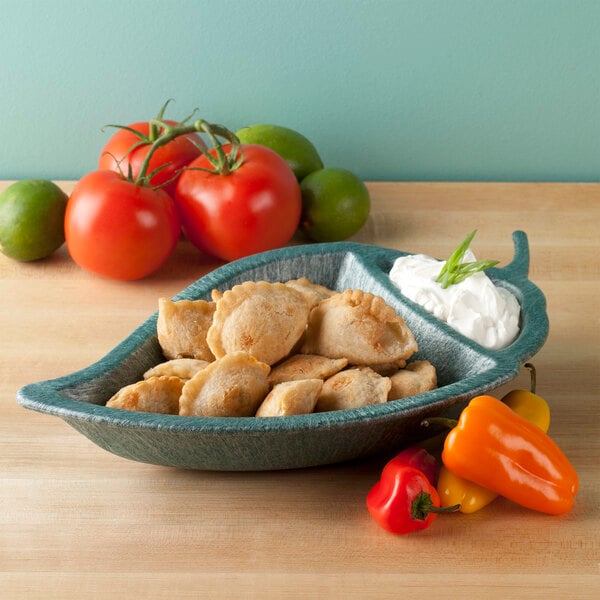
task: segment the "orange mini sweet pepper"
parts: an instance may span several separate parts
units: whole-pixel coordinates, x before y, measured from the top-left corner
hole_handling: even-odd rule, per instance
[[[437,482],[437,490],[439,494],[442,507],[460,504],[460,513],[473,513],[483,508],[492,502],[499,495],[477,484],[459,477],[442,465],[439,471],[439,476]],[[550,408],[544,399],[535,394],[536,388],[536,370],[533,364],[527,362],[524,366],[530,370],[530,391],[518,389],[511,391],[502,398],[502,402],[511,408],[515,412],[547,433],[550,423]]]
[[[491,396],[479,396],[471,400],[462,412],[455,427],[450,431],[444,443],[441,459],[447,468],[458,476],[491,490],[527,508],[550,514],[561,514],[571,510],[578,487],[578,476],[568,459],[553,440],[541,429],[516,413],[501,401]]]

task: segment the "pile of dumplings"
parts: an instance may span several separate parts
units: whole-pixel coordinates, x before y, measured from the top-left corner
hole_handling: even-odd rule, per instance
[[[286,282],[247,281],[223,292],[213,290],[210,300],[172,300],[160,297],[157,324],[157,337],[166,360],[145,372],[142,380],[122,388],[105,405],[119,409],[188,416],[219,417],[275,417],[349,409],[382,403],[426,392],[437,387],[436,369],[426,360],[407,362],[418,348],[414,335],[403,320],[381,297],[359,290],[334,291],[304,277]]]

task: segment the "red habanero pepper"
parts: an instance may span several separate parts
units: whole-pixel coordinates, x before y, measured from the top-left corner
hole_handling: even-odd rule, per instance
[[[395,459],[398,463],[402,462],[407,465],[415,468],[423,472],[431,484],[435,485],[437,481],[439,470],[439,464],[435,457],[431,454],[423,447],[419,445],[413,445],[405,449],[396,455]]]
[[[462,412],[456,425],[447,436],[442,453],[442,459],[445,466],[456,475],[493,491],[527,508],[549,514],[561,514],[571,510],[578,487],[578,476],[569,461],[554,441],[540,428],[514,412],[510,407],[492,396],[478,396],[472,400]]]
[[[439,496],[436,489],[423,472],[413,466],[407,465],[403,458],[397,456],[387,463],[382,472],[380,480],[372,487],[366,498],[366,505],[373,519],[383,528],[392,533],[402,534],[427,528],[437,516],[438,513],[455,511],[458,507],[441,508]]]

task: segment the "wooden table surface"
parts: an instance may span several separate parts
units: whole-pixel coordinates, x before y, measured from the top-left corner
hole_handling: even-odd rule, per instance
[[[473,229],[479,229],[472,247],[480,258],[495,258],[506,264],[513,255],[511,232],[520,229],[527,231],[531,250],[530,277],[547,296],[551,332],[545,346],[533,359],[538,371],[538,393],[548,401],[553,416],[549,433],[573,462],[582,484],[573,511],[563,516],[545,516],[500,499],[478,513],[444,516],[420,533],[396,537],[378,528],[365,509],[365,496],[379,476],[383,458],[305,470],[255,473],[194,472],[143,464],[120,458],[100,449],[58,418],[25,410],[16,404],[16,391],[26,383],[61,376],[97,361],[156,309],[158,296],[171,296],[218,265],[182,242],[166,267],[143,281],[125,283],[102,279],[77,268],[64,247],[42,262],[21,264],[0,255],[0,597],[8,599],[166,598],[421,598],[434,597],[497,598],[595,598],[600,585],[599,442],[600,184],[372,183],[372,217],[354,240],[444,257]],[[514,382],[496,391],[529,386],[525,371]]]

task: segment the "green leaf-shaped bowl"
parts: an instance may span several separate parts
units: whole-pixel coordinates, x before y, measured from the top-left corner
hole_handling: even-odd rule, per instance
[[[156,335],[157,312],[151,316],[103,358],[85,369],[63,377],[27,385],[18,391],[18,402],[26,408],[60,417],[99,446],[122,457],[148,463],[194,469],[234,471],[269,470],[307,467],[334,463],[395,450],[425,435],[421,422],[425,417],[458,412],[472,397],[489,391],[515,378],[521,365],[541,348],[548,334],[548,321],[544,294],[528,279],[529,249],[525,232],[513,233],[515,255],[509,265],[487,271],[493,281],[513,293],[521,304],[521,328],[519,336],[511,345],[501,350],[488,350],[461,335],[404,297],[390,281],[388,274],[395,259],[407,253],[381,247],[348,242],[294,246],[255,255],[227,264],[195,282],[177,295],[175,299],[210,299],[211,289],[225,290],[246,280],[284,281],[305,276],[315,282],[341,291],[351,288],[371,292],[384,298],[405,320],[415,335],[420,349],[415,359],[426,358],[437,368],[439,388],[427,393],[382,404],[349,410],[276,418],[225,418],[185,417],[118,410],[105,407],[105,403],[118,389],[141,378],[146,369],[164,360]]]

